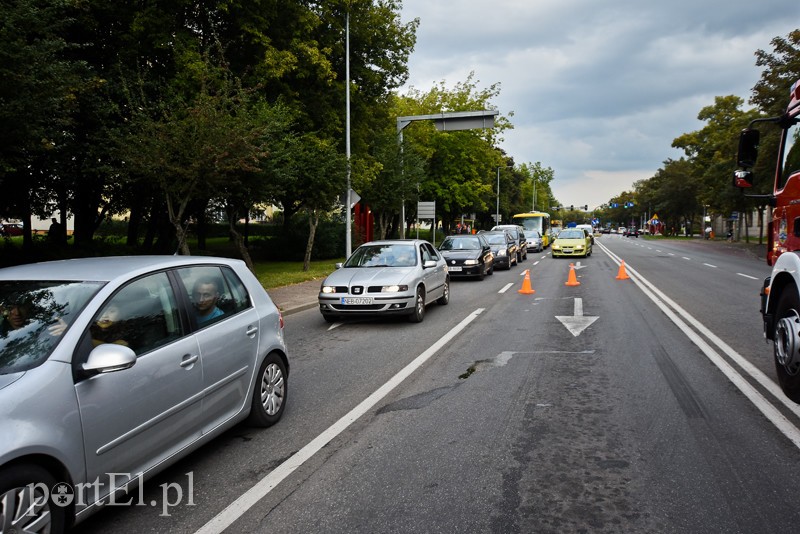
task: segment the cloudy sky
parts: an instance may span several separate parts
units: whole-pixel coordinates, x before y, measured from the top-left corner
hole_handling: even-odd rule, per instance
[[[565,204],[597,206],[625,190],[631,190],[634,181],[651,177],[667,158],[679,158],[684,154],[670,146],[675,137],[704,127],[696,118],[702,107],[714,104],[714,96],[737,95],[747,100],[762,71],[755,66],[755,50],[773,51],[770,41],[800,27],[800,0],[479,0],[403,0],[402,20],[420,19],[415,51],[411,56],[409,85],[424,92],[443,80],[450,89],[473,73],[481,89],[498,82],[502,90],[494,103],[502,115],[510,117],[515,129],[506,131],[502,147],[518,163],[537,162],[556,171],[552,188],[558,200]]]

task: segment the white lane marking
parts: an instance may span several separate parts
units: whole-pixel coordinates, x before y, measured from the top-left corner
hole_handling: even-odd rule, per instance
[[[533,267],[534,266],[538,265],[541,260],[537,260],[537,261],[533,263]]]
[[[464,319],[435,343],[344,416],[263,478],[198,530],[196,534],[220,534],[293,472],[373,407],[435,354],[482,313],[485,309],[479,308]]]
[[[710,264],[706,263],[702,263],[704,264],[702,265],[713,268],[717,268],[717,266],[715,265]]]
[[[736,273],[737,275],[750,279],[754,280],[758,280],[758,278],[746,274],[740,273]]]
[[[573,335],[574,337],[578,337],[585,329],[596,321],[599,318],[595,316],[583,316],[583,305],[582,298],[574,298],[574,311],[573,316],[555,316]]]
[[[502,288],[497,292],[501,294],[504,293],[514,285],[512,283],[508,283]]]
[[[683,256],[682,259],[688,260],[691,261],[691,258]]]
[[[664,294],[626,263],[626,271],[634,282],[708,358],[751,402],[767,419],[797,447],[800,448],[800,429],[790,421],[760,393],[732,366],[709,345],[676,314],[680,314],[730,358],[746,373],[754,379],[796,416],[800,417],[800,406],[788,400],[774,381],[773,381],[686,311]],[[622,260],[606,247],[601,247],[618,265]]]

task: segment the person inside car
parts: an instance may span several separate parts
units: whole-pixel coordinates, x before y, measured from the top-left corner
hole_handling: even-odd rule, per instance
[[[192,294],[198,325],[203,325],[225,314],[217,305],[220,296],[218,283],[212,278],[207,277],[198,279],[194,284]]]
[[[92,342],[94,346],[108,343],[129,346],[128,340],[126,342],[127,335],[125,322],[121,320],[121,311],[118,305],[114,303],[110,303],[100,314],[90,328],[92,338]]]

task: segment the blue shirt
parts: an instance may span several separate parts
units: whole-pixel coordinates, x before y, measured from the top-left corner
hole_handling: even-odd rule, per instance
[[[213,310],[208,315],[202,316],[197,316],[198,325],[202,325],[212,320],[224,315],[224,312],[219,308],[215,306]]]

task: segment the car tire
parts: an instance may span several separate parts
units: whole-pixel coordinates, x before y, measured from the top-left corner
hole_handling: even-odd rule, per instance
[[[493,275],[494,271],[494,262],[492,262],[492,264],[487,274],[489,275]]]
[[[46,470],[37,466],[26,464],[18,464],[0,470],[0,502],[5,504],[3,512],[6,525],[14,525],[19,532],[41,532],[62,533],[66,531],[68,511],[71,515],[72,505],[64,507],[55,505],[51,498],[51,490],[59,482]],[[39,500],[44,499],[44,504],[40,507],[35,507],[35,513],[28,515],[31,507],[19,505],[25,502],[31,503],[35,499]],[[42,488],[46,488],[47,492],[43,493]]]
[[[445,280],[444,289],[442,296],[438,298],[436,302],[440,305],[447,305],[450,299],[449,278]]]
[[[248,419],[248,423],[254,426],[267,427],[271,426],[279,421],[285,409],[288,391],[288,375],[284,361],[277,353],[273,352],[266,356],[259,369],[252,396],[251,409]]]
[[[413,311],[409,316],[409,321],[415,323],[420,323],[423,321],[425,313],[425,299],[424,294],[421,288],[418,288],[416,294]]]
[[[485,264],[484,267],[481,271],[478,276],[478,280],[481,281],[483,281],[484,280],[487,273],[487,270]]]
[[[796,360],[798,351],[796,330],[800,329],[800,300],[795,289],[790,286],[785,288],[783,294],[780,296],[776,310],[775,319],[774,343],[773,344],[775,365],[779,383],[785,395],[793,401],[800,404],[800,362]],[[790,358],[793,353],[796,359]]]

